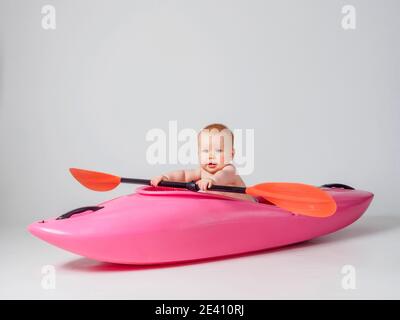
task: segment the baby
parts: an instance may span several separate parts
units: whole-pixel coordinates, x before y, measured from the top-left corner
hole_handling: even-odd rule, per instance
[[[150,183],[156,187],[160,181],[167,181],[188,182],[195,181],[201,191],[206,191],[212,193],[221,194],[242,200],[255,201],[253,197],[245,194],[236,194],[211,191],[207,191],[213,184],[218,185],[236,186],[245,187],[245,184],[239,175],[236,174],[236,170],[232,162],[234,155],[234,147],[233,149],[234,137],[232,131],[222,124],[211,124],[202,129],[198,135],[198,149],[200,164],[198,168],[190,170],[180,170],[167,173],[153,178]]]

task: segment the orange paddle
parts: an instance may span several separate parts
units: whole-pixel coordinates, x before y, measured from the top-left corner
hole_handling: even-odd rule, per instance
[[[288,211],[301,215],[316,217],[327,217],[333,215],[336,210],[336,204],[334,200],[328,193],[317,187],[299,183],[273,183],[263,183],[248,187],[243,187],[212,185],[209,190],[226,192],[241,193],[262,197],[279,207]],[[108,191],[114,189],[121,183],[126,183],[150,185],[150,180],[140,179],[125,178],[105,173],[74,168],[70,168],[71,174],[83,185],[91,190],[100,191]],[[162,181],[158,184],[161,186],[177,188],[183,188],[195,191],[199,190],[195,182],[184,182]]]

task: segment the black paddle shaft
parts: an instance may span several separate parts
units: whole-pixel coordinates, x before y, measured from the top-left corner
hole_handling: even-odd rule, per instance
[[[188,182],[161,181],[158,185],[159,186],[175,188],[187,189],[191,191],[199,191],[199,187],[194,181]],[[246,187],[226,186],[216,185],[212,185],[208,190],[225,192],[238,193],[242,193],[242,194],[246,193]],[[139,184],[144,185],[151,185],[151,181],[146,179],[123,178],[120,179],[121,183]]]

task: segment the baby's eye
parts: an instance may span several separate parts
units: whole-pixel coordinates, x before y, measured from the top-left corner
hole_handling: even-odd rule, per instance
[[[202,149],[203,154],[204,153],[208,153],[208,149]]]
[[[217,148],[216,152],[220,153],[224,151],[222,149],[218,149]]]

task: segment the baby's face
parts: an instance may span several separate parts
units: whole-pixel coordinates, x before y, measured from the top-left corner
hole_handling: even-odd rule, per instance
[[[229,132],[224,132],[212,131],[205,130],[200,133],[199,138],[199,158],[201,167],[209,173],[213,174],[224,168],[224,166],[232,161],[234,152],[233,153],[232,136]]]

